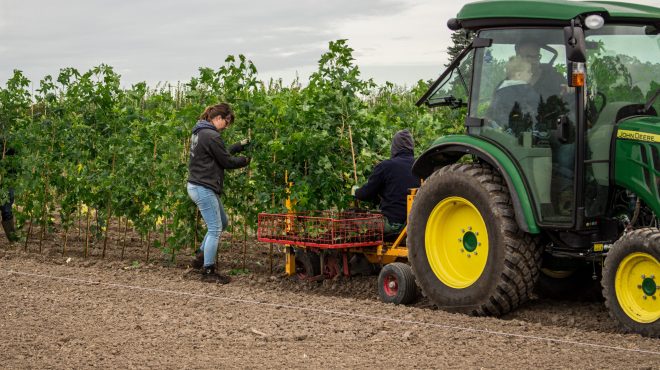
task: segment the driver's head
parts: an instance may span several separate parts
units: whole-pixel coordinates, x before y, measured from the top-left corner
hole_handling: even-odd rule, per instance
[[[515,51],[518,56],[524,59],[532,65],[533,72],[537,70],[540,63],[541,56],[540,51],[540,45],[532,40],[523,40],[515,45]]]

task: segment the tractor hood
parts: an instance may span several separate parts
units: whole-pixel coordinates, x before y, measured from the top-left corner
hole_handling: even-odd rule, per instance
[[[638,117],[633,117],[620,121],[618,125],[617,135],[617,139],[630,140],[651,143],[660,143],[660,117],[654,116],[642,116],[644,117],[636,116]]]

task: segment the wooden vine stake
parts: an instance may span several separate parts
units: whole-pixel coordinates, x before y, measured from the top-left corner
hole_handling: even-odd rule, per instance
[[[90,219],[90,215],[91,211],[88,207],[86,214],[86,223],[85,236],[85,240],[84,257],[86,258],[88,257],[89,243],[89,235]]]
[[[195,213],[194,234],[194,241],[193,250],[196,251],[197,249],[198,242],[197,239],[198,230],[199,220],[200,213],[196,207],[195,209]]]
[[[64,239],[62,251],[62,256],[65,256],[66,252],[68,236],[68,228],[69,227],[65,228]]]
[[[126,238],[129,225],[129,220],[127,215],[125,222],[125,224],[124,231],[122,241],[121,259],[123,260],[124,258],[125,249],[126,245]]]
[[[242,268],[245,272],[246,266],[247,244],[247,221],[246,223],[244,219],[243,230],[243,234],[244,238],[243,243],[243,261]]]
[[[106,250],[112,217],[112,206],[111,208],[112,190],[108,195],[107,219],[106,227],[103,246],[102,254],[102,258],[105,258],[106,254]],[[114,177],[116,156],[116,153],[113,153],[112,164],[111,175],[109,176]]]
[[[32,219],[30,216],[30,220],[27,232],[25,242],[24,249],[27,253],[28,247],[28,242],[30,237],[32,226]],[[31,214],[30,215],[31,217]]]
[[[149,263],[150,253],[150,236],[150,231],[147,232],[146,245],[146,263]]]
[[[357,174],[356,159],[352,134],[352,130],[350,124],[348,124],[349,139],[351,148],[352,159],[354,172],[354,177],[356,186],[358,181]]]

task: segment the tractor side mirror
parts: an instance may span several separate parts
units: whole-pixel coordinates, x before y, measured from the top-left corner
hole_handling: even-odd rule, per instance
[[[583,29],[573,24],[564,28],[565,43],[566,47],[566,52],[567,60],[571,62],[586,63],[586,47],[584,33]]]

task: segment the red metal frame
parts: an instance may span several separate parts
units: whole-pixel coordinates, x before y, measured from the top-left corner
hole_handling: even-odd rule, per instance
[[[257,239],[262,242],[332,249],[371,246],[376,246],[383,243],[383,233],[384,221],[382,215],[378,214],[347,212],[311,211],[302,213],[276,214],[259,213],[258,220]]]

